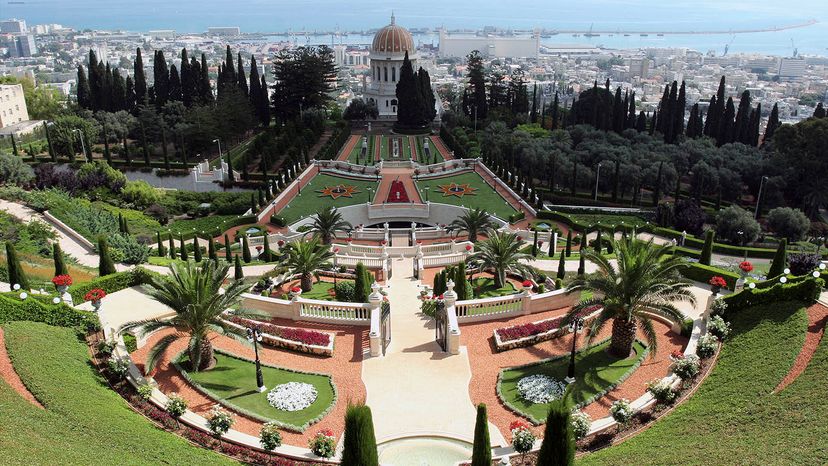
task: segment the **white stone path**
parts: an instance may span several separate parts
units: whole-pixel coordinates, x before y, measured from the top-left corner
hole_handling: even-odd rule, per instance
[[[440,435],[473,441],[476,412],[469,395],[468,385],[471,379],[471,370],[465,346],[458,355],[445,354],[436,342],[433,320],[419,314],[419,281],[412,276],[413,264],[411,258],[394,259],[392,277],[387,283],[386,289],[392,306],[391,315],[392,338],[385,356],[370,358],[363,361],[362,377],[367,389],[367,403],[372,409],[375,432],[379,442],[394,438],[421,435]],[[505,440],[497,428],[489,422],[491,442],[493,446],[505,445]]]

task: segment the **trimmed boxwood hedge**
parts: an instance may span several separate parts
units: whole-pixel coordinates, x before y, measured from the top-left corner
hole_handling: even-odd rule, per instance
[[[778,282],[769,288],[745,288],[740,292],[720,298],[727,306],[724,315],[729,315],[751,307],[767,304],[791,301],[797,301],[809,303],[816,301],[826,282],[821,278],[807,277],[806,279],[783,284]]]
[[[110,294],[127,288],[144,284],[149,283],[149,277],[155,273],[140,267],[137,267],[129,271],[110,274],[80,285],[71,287],[69,291],[74,303],[80,303],[84,301],[84,297],[87,292],[95,288],[103,289],[108,294]]]
[[[728,289],[733,290],[735,289],[736,282],[739,278],[738,274],[711,266],[704,265],[699,263],[688,263],[686,267],[682,268],[680,272],[683,276],[692,280],[704,283],[708,283],[711,278],[715,276],[720,276],[725,279]]]
[[[257,223],[258,219],[257,215],[243,215],[235,218],[224,223],[219,227],[217,227],[211,231],[207,231],[203,234],[192,232],[174,235],[173,238],[177,240],[180,237],[186,240],[191,239],[197,235],[203,239],[215,238],[220,236],[230,229],[238,226]],[[168,240],[171,234],[170,230],[160,231],[163,240]]]
[[[100,329],[100,323],[96,314],[85,311],[77,310],[63,303],[58,304],[44,303],[37,299],[20,300],[4,295],[0,295],[0,324],[15,321],[25,321],[40,322],[54,326],[75,328],[82,333],[86,331],[94,331]]]

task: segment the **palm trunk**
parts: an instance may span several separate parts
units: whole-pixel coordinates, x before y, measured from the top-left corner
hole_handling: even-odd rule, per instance
[[[204,370],[211,366],[213,361],[213,353],[214,353],[212,345],[208,338],[206,336],[201,339],[200,351],[201,359],[199,367],[199,371]]]
[[[495,277],[495,284],[498,289],[503,287],[505,283],[506,278],[505,276],[505,272],[500,270],[496,270]]]
[[[636,322],[617,317],[613,321],[612,330],[612,334],[609,352],[618,357],[627,358],[631,353],[635,339],[637,328]]]
[[[307,274],[302,274],[301,279],[301,287],[303,292],[310,292],[312,289],[312,278],[313,278],[312,274],[306,273]]]

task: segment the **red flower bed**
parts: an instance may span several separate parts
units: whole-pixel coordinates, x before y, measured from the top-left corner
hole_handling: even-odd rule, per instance
[[[745,273],[749,273],[749,272],[753,271],[754,268],[750,261],[744,261],[739,264],[739,268]]]
[[[231,316],[228,320],[236,324],[247,327],[252,326],[266,333],[274,336],[308,345],[321,346],[328,346],[330,343],[330,335],[325,333],[305,329],[277,326],[269,323],[256,321],[235,316]]]
[[[503,342],[515,340],[536,335],[560,328],[562,317],[552,319],[536,323],[528,323],[511,327],[502,328],[497,330],[498,335]]]
[[[85,294],[84,298],[86,301],[90,301],[101,300],[106,296],[106,292],[102,289],[98,288],[94,288]]]
[[[392,181],[388,197],[386,202],[391,203],[407,203],[411,202],[404,185],[402,181],[396,180]]]
[[[52,283],[56,286],[70,286],[73,282],[71,276],[64,274],[63,275],[59,275],[55,276],[52,280]]]
[[[722,288],[727,286],[727,284],[724,278],[720,276],[715,276],[710,279],[709,284],[712,286]]]

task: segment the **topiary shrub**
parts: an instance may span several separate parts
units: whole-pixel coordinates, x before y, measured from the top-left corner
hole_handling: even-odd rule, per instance
[[[575,452],[575,438],[570,409],[562,399],[557,399],[551,403],[544,433],[544,437],[538,455],[537,466],[549,466],[570,465],[574,464]]]
[[[346,302],[354,302],[354,293],[355,291],[354,282],[350,281],[338,281],[335,286],[335,295],[337,301]]]
[[[768,228],[778,236],[786,238],[790,242],[800,241],[810,229],[811,223],[807,216],[801,210],[785,207],[778,207],[769,211],[766,217]]]
[[[282,437],[279,431],[279,424],[273,421],[265,423],[260,430],[260,443],[265,451],[271,452],[282,444]]]
[[[473,451],[471,463],[471,466],[491,466],[492,460],[490,439],[488,430],[487,409],[485,404],[481,403],[477,406],[477,414],[474,435]]]
[[[716,219],[716,230],[718,235],[732,243],[742,245],[755,241],[761,231],[760,225],[756,221],[751,213],[735,205],[731,206],[719,212]]]
[[[346,412],[341,464],[346,465],[375,466],[379,465],[376,441],[370,408],[364,405],[349,405]]]

